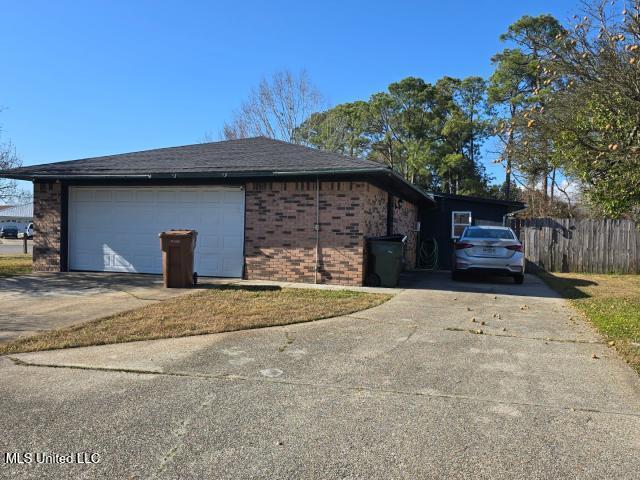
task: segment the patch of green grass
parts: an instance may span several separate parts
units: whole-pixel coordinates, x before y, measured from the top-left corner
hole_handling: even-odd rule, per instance
[[[226,332],[239,330],[291,324],[344,315],[376,306],[390,299],[392,295],[367,293],[345,290],[330,290],[283,288],[267,286],[240,286],[226,285],[171,299],[75,326],[59,329],[29,337],[22,338],[0,345],[0,354],[4,354],[116,343]]]
[[[540,276],[545,282],[566,298],[593,323],[608,341],[615,342],[615,347],[622,356],[640,373],[640,275],[623,275],[560,273],[553,273],[541,272]]]
[[[0,255],[0,276],[8,276],[24,274],[32,272],[32,256],[29,254],[21,254],[17,255]]]

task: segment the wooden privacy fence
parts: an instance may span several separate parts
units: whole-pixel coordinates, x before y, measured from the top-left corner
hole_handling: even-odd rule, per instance
[[[634,222],[629,220],[593,219],[573,220],[575,219],[537,218],[535,219],[513,219],[512,225],[524,247],[528,269],[542,268],[547,271],[601,273],[640,273],[640,234]]]

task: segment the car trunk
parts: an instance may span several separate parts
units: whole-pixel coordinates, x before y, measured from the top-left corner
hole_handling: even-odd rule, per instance
[[[490,239],[475,239],[465,239],[470,243],[474,245],[474,246],[465,250],[468,256],[474,257],[491,258],[508,258],[514,255],[515,251],[505,247],[517,244],[512,240]]]

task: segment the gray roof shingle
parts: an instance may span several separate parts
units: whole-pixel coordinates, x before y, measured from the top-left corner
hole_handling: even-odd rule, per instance
[[[320,175],[324,177],[338,175],[357,175],[368,176],[387,188],[393,189],[397,194],[422,203],[434,204],[433,199],[403,179],[385,165],[364,159],[354,158],[263,137],[250,138],[173,147],[30,166],[0,171],[0,177],[28,180],[60,180],[79,181],[128,179],[142,177],[146,179],[185,178],[255,177]]]
[[[1,174],[21,175],[27,177],[50,176],[62,175],[67,176],[102,175],[107,176],[188,173],[205,173],[277,172],[281,171],[298,172],[321,170],[369,170],[386,168],[382,165],[371,161],[349,157],[263,137],[251,138],[156,149],[143,151],[23,167],[5,171]]]

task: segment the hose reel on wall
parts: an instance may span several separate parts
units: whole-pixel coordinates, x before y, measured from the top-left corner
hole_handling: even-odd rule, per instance
[[[418,261],[418,267],[422,269],[431,270],[438,270],[439,264],[439,253],[438,242],[434,237],[423,239],[420,243],[420,247]]]

